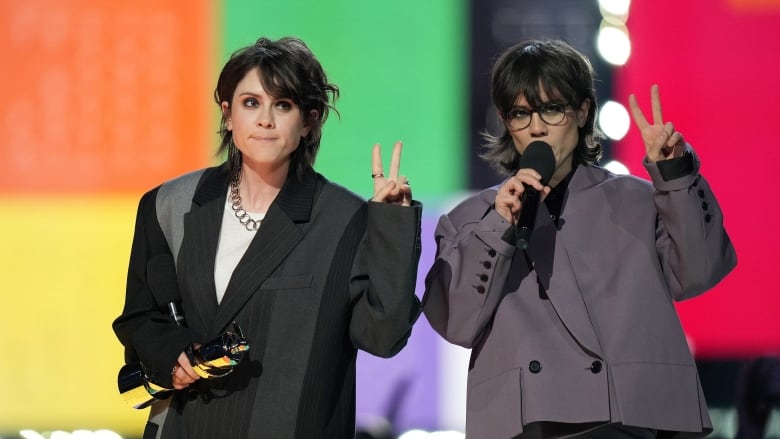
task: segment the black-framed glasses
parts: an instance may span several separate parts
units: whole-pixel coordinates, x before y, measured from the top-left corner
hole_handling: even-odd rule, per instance
[[[563,124],[566,120],[568,104],[555,103],[553,104],[545,104],[535,109],[531,109],[519,107],[512,108],[507,114],[505,119],[508,126],[513,132],[527,128],[531,124],[533,113],[537,113],[545,124],[555,126]]]

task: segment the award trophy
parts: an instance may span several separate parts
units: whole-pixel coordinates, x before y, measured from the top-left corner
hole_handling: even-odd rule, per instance
[[[244,357],[245,352],[249,350],[249,345],[238,324],[234,322],[233,327],[233,332],[226,332],[214,339],[196,348],[189,347],[185,351],[196,373],[204,379],[211,379],[221,377],[231,373]],[[120,370],[118,376],[118,390],[127,403],[136,409],[143,409],[158,401],[163,400],[171,396],[175,389],[171,389],[158,385],[151,380],[144,365],[140,362],[123,366]],[[179,325],[183,319],[175,308],[175,303],[169,305],[171,313]]]

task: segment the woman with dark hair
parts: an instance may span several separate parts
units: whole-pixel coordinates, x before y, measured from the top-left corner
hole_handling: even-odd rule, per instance
[[[653,181],[616,175],[597,165],[601,154],[595,123],[597,108],[591,65],[584,56],[562,41],[527,41],[508,48],[497,61],[492,71],[492,97],[504,129],[500,136],[486,135],[487,151],[483,157],[508,177],[504,182],[470,197],[441,218],[436,231],[437,257],[427,276],[422,308],[433,328],[448,341],[472,349],[468,380],[466,429],[468,438],[541,438],[564,437],[607,438],[702,437],[712,430],[698,375],[673,303],[706,292],[728,274],[736,264],[735,252],[724,229],[722,213],[706,180],[700,174],[698,157],[671,123],[663,121],[658,86],[651,87],[652,123],[647,121],[632,94],[629,104],[645,145],[644,165]],[[523,213],[539,208],[529,224]]]
[[[593,85],[594,73],[589,61],[563,41],[525,44],[503,53],[494,66],[491,92],[500,120],[507,121],[518,115],[511,113],[517,110],[516,102],[519,94],[523,94],[528,104],[535,108],[547,105],[545,114],[558,118],[565,114],[565,107],[578,108],[587,105],[582,121],[578,123],[577,143],[573,153],[573,163],[596,164],[601,157],[601,147],[597,142],[600,135],[595,126],[597,102]],[[487,151],[481,156],[500,173],[508,176],[515,173],[521,155],[514,142],[511,125],[505,124],[503,134],[499,137],[484,133]],[[527,114],[519,114],[527,118]]]
[[[312,170],[319,147],[323,124],[340,90],[329,82],[318,60],[301,40],[289,37],[274,41],[264,38],[232,55],[221,72],[214,95],[222,113],[220,152],[226,156],[225,163],[174,179],[146,193],[140,201],[128,273],[124,312],[114,321],[114,330],[125,348],[127,363],[139,362],[152,390],[177,389],[170,398],[153,404],[144,438],[345,438],[354,436],[355,406],[355,362],[357,348],[385,358],[394,355],[404,347],[420,309],[414,290],[419,253],[421,205],[413,200],[407,178],[399,175],[401,144],[396,142],[386,176],[379,145],[374,146],[372,168],[374,193],[369,203]],[[240,349],[225,348],[229,361],[204,364],[203,344],[218,339],[232,329],[247,341]],[[177,324],[178,316],[168,312],[169,303],[180,306],[187,326]]]

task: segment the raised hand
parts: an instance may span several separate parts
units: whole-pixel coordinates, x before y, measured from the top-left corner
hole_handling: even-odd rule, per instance
[[[375,202],[382,202],[406,206],[410,206],[412,198],[411,188],[408,179],[404,176],[399,176],[400,163],[402,148],[402,142],[399,141],[394,144],[389,173],[386,177],[384,173],[381,156],[381,148],[380,144],[375,144],[373,148],[372,161],[372,176],[374,183],[374,194],[371,200]]]
[[[662,113],[659,89],[658,85],[651,86],[651,100],[653,120],[652,124],[649,123],[640,109],[635,94],[629,95],[629,104],[634,121],[640,131],[645,147],[648,160],[654,162],[679,157],[683,154],[685,144],[682,134],[674,130],[674,125],[670,122],[664,123]]]

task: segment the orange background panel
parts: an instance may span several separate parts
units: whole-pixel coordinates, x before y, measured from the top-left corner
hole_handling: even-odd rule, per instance
[[[84,193],[130,191],[145,189],[186,171],[208,164],[213,156],[218,108],[212,101],[214,59],[216,43],[211,1],[205,0],[180,1],[174,0],[125,0],[106,2],[102,0],[30,0],[0,2],[0,48],[6,61],[0,73],[0,157],[0,192],[77,192]]]

